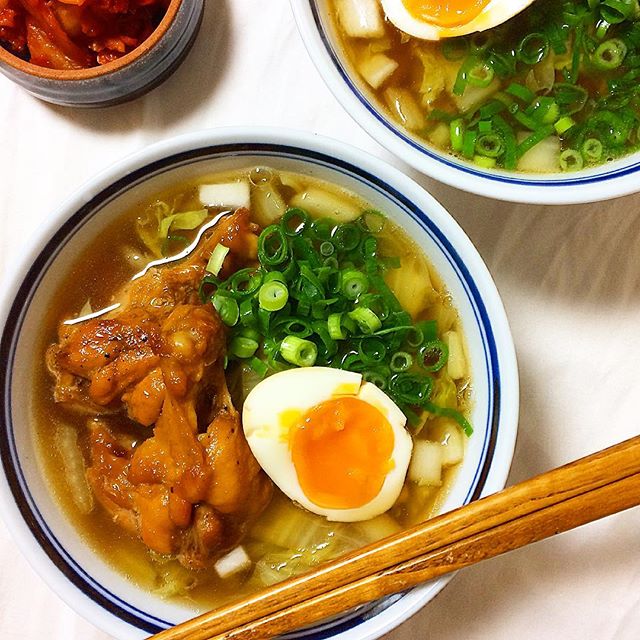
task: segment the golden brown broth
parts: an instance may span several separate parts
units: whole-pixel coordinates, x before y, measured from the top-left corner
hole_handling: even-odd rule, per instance
[[[179,593],[163,593],[179,600],[209,607],[237,598],[261,587],[260,581],[247,575],[220,580],[212,569],[191,573],[176,563],[151,554],[143,544],[114,524],[106,512],[96,504],[91,514],[83,514],[75,503],[70,486],[65,479],[63,458],[54,445],[53,431],[61,425],[71,425],[77,429],[84,458],[88,456],[88,445],[83,436],[90,416],[77,414],[54,402],[52,396],[52,380],[44,367],[38,365],[39,376],[36,381],[36,436],[39,443],[44,475],[49,479],[52,490],[63,509],[91,548],[128,578],[145,589],[162,591],[172,581],[164,576],[170,573],[180,586],[189,586]],[[100,238],[77,258],[60,290],[51,297],[53,303],[44,316],[39,352],[43,360],[47,346],[56,340],[59,322],[76,316],[89,299],[94,310],[107,306],[119,288],[141,269],[149,259],[136,233],[136,222],[151,203],[143,203],[113,221]],[[320,552],[315,547],[307,549],[312,560],[304,566],[341,554],[368,541],[356,524],[328,523],[324,518],[296,509],[291,512],[291,502],[277,491],[273,501],[244,542],[254,561],[264,554],[279,551],[255,532],[269,529],[270,512],[279,509],[305,520],[305,525],[296,530],[321,528],[330,544]],[[422,319],[438,318],[444,329],[458,327],[459,320],[441,280],[412,242],[394,225],[388,224],[380,239],[384,253],[400,256],[402,261],[415,260],[424,274],[428,274],[437,291],[419,315]],[[407,481],[398,502],[390,512],[400,526],[409,526],[429,517],[439,508],[455,475],[456,467],[445,470],[442,487],[422,488]],[[196,185],[222,179],[217,175],[204,177],[192,183],[178,185],[158,195],[158,199],[176,204],[179,211],[201,208],[196,196]],[[152,431],[134,423],[122,414],[106,418],[116,433],[128,435],[133,442],[148,437]],[[280,185],[280,190],[287,203],[299,187],[316,186],[344,195],[339,189],[305,177],[289,175],[285,186]],[[468,408],[469,396],[468,380],[458,382],[459,409]],[[433,418],[418,436],[428,438],[440,421]],[[284,552],[290,562],[296,561],[296,549]],[[351,194],[350,198],[365,210],[367,204]],[[278,531],[287,523],[278,523]]]
[[[389,109],[385,102],[384,91],[389,86],[397,87],[409,90],[418,101],[422,74],[422,65],[414,53],[414,48],[418,46],[424,51],[434,56],[437,61],[446,66],[451,64],[440,54],[440,46],[437,42],[421,41],[417,44],[415,40],[408,37],[388,21],[384,22],[384,37],[373,40],[349,37],[339,23],[335,6],[335,0],[329,0],[330,9],[329,13],[333,24],[333,30],[338,36],[340,46],[347,62],[358,76],[356,69],[360,63],[370,55],[375,47],[376,52],[381,48],[383,53],[398,63],[398,68],[394,72],[390,81],[382,84],[378,89],[371,88],[367,83],[362,81],[368,92],[372,93],[380,108],[388,114],[393,120],[400,121]],[[430,108],[439,108],[446,109],[453,106],[449,97],[444,91],[439,98],[430,104]]]

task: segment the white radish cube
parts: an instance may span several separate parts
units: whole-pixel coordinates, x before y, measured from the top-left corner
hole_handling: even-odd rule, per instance
[[[248,181],[240,181],[238,182],[215,184],[201,185],[199,191],[199,196],[201,201],[204,206],[209,207],[250,208],[250,187]]]
[[[357,205],[354,201],[318,187],[309,187],[306,191],[297,194],[290,199],[290,206],[304,209],[315,217],[326,217],[341,223],[349,222],[359,217],[362,212],[362,207]]]
[[[440,426],[432,433],[432,437],[438,440],[442,446],[442,464],[444,467],[456,465],[462,461],[464,454],[464,437],[458,425],[453,421],[446,420],[441,422]]]
[[[440,486],[442,482],[442,446],[440,443],[423,440],[417,440],[414,445],[412,456],[408,472],[409,479],[421,486]]]
[[[397,62],[384,54],[381,53],[373,55],[360,64],[358,69],[365,80],[372,88],[377,89],[392,75],[399,66]]]
[[[348,36],[359,38],[378,38],[384,36],[384,23],[379,0],[336,0],[337,13],[340,23]]]
[[[355,523],[358,528],[368,542],[376,542],[382,539],[400,532],[402,528],[396,520],[386,513],[372,519]]]
[[[524,172],[555,172],[560,171],[559,159],[561,151],[560,144],[560,139],[555,135],[543,140],[522,155],[519,159],[517,169]],[[518,141],[522,142],[527,136],[525,135]]]
[[[214,568],[220,578],[226,578],[237,573],[248,570],[253,565],[251,560],[242,546],[238,546],[230,552],[221,558],[215,563]]]

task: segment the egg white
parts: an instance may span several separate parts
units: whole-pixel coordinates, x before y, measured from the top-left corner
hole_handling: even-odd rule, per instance
[[[461,36],[490,29],[505,22],[519,13],[530,5],[535,0],[492,0],[477,17],[466,24],[447,28],[417,19],[408,12],[402,0],[380,0],[387,18],[401,31],[418,38],[428,40],[436,40]]]
[[[402,489],[410,460],[413,446],[412,440],[405,428],[406,417],[387,395],[373,384],[362,381],[362,374],[330,368],[313,367],[288,370],[271,376],[260,383],[252,390],[245,401],[243,412],[243,429],[250,447],[260,465],[285,495],[311,512],[321,515],[332,521],[349,522],[367,520],[383,513],[393,506]],[[371,501],[357,508],[345,509],[328,509],[315,504],[303,492],[291,457],[289,431],[311,408],[323,402],[339,396],[354,396],[376,407],[388,420],[393,432],[394,444],[391,461],[393,466],[388,473],[379,492]],[[289,417],[286,421],[282,421],[283,414]]]

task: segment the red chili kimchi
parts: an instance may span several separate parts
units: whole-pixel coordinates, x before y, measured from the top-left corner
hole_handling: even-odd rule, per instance
[[[105,64],[122,56],[139,46],[157,27],[166,11],[170,0],[0,0],[0,44],[15,55],[36,65],[56,69],[82,69]]]

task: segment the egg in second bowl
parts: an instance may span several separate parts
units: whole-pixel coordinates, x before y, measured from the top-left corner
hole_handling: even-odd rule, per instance
[[[429,40],[439,40],[445,38],[457,37],[480,31],[488,30],[505,22],[529,6],[534,0],[380,0],[387,18],[399,29],[418,38]]]

